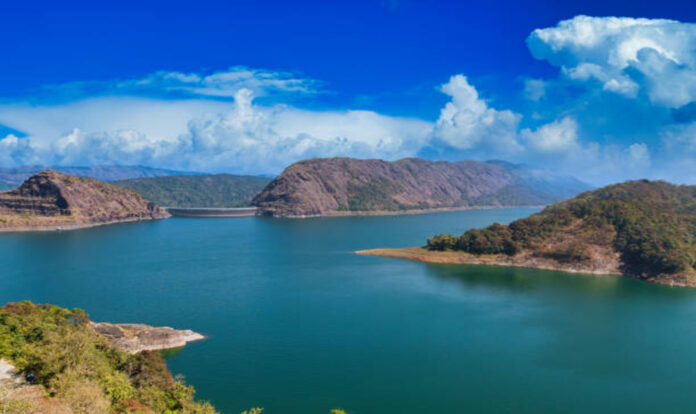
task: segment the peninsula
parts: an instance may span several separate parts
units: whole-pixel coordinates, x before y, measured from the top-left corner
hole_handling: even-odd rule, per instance
[[[426,247],[362,250],[361,254],[410,259],[435,263],[502,265],[585,273],[623,275],[665,285],[696,287],[696,195],[696,186],[679,186],[661,181],[640,180],[627,182],[584,193],[573,199],[553,205],[534,215],[505,225],[495,224],[485,228],[469,230],[460,236],[441,234],[428,239]]]
[[[32,176],[16,189],[0,193],[0,231],[30,231],[75,229],[115,223],[165,218],[170,215],[153,203],[146,200],[133,191],[117,186],[104,183],[91,178],[70,176],[51,170],[47,170]]]

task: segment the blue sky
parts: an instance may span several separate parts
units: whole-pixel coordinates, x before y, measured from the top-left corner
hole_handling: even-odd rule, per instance
[[[643,176],[695,183],[696,122],[696,71],[696,6],[685,2],[586,1],[582,2],[430,2],[386,0],[365,2],[120,2],[105,6],[99,2],[14,2],[3,6],[0,80],[0,167],[32,163],[81,165],[100,163],[139,164],[195,170],[249,173],[276,173],[289,163],[305,157],[339,155],[393,159],[412,155],[436,159],[501,158],[564,171],[598,184]]]

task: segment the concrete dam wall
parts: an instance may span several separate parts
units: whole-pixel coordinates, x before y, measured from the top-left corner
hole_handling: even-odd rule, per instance
[[[210,218],[233,217],[248,217],[256,215],[256,207],[232,208],[171,208],[165,208],[170,215],[177,217],[191,217]]]

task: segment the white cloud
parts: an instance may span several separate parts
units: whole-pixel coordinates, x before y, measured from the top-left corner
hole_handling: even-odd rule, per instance
[[[548,87],[547,82],[541,79],[525,79],[524,84],[524,88],[523,92],[525,97],[530,100],[535,101],[539,101],[545,96],[547,87]]]
[[[284,105],[258,106],[253,103],[253,91],[241,88],[232,103],[198,100],[170,101],[136,98],[104,98],[53,106],[10,105],[0,106],[0,122],[29,133],[27,138],[10,137],[0,142],[0,151],[7,155],[12,147],[13,160],[21,157],[34,159],[37,163],[67,165],[110,164],[140,164],[201,171],[224,171],[242,173],[277,173],[292,162],[309,157],[336,156],[373,157],[391,159],[415,155],[427,142],[432,127],[430,123],[420,120],[385,116],[369,111],[306,111]],[[0,161],[4,165],[17,165],[5,155]]]
[[[575,119],[567,116],[566,118],[546,124],[533,131],[529,129],[524,129],[521,133],[522,137],[530,150],[537,151],[543,153],[565,153],[575,150],[579,147],[578,138],[578,125]]]
[[[678,107],[696,99],[696,25],[663,19],[646,19],[578,16],[573,19],[562,21],[555,27],[534,30],[527,40],[531,53],[538,59],[548,60],[552,64],[560,67],[569,78],[578,81],[594,80],[600,82],[604,90],[635,98],[641,90],[648,95],[652,103],[672,107]]]
[[[468,81],[466,76],[460,74],[451,77],[448,83],[442,86],[441,91],[452,98],[441,111],[440,116],[436,123],[433,134],[437,138],[445,142],[454,148],[461,150],[467,150],[477,147],[490,149],[502,152],[514,152],[520,149],[516,137],[517,129],[521,116],[509,110],[500,111],[489,107],[485,101],[479,98],[478,92]]]
[[[257,98],[268,95],[315,95],[321,92],[322,83],[316,80],[298,76],[294,73],[254,69],[243,66],[234,66],[226,70],[214,72],[206,75],[202,74],[173,71],[160,71],[149,74],[143,77],[113,81],[82,81],[46,86],[45,89],[52,94],[65,94],[69,96],[86,94],[95,95],[114,95],[151,94],[160,95],[173,93],[191,97],[232,98],[239,90],[246,89],[251,90]]]
[[[628,156],[628,162],[631,167],[641,167],[646,168],[651,166],[651,160],[650,153],[646,144],[642,143],[634,143],[629,146],[627,150]]]

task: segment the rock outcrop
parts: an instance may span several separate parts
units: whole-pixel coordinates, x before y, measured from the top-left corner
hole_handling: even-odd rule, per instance
[[[88,178],[69,176],[55,171],[47,170],[30,177],[20,187],[0,194],[0,231],[62,229],[79,228],[120,222],[155,219],[169,217],[168,213],[132,191]]]
[[[107,338],[111,345],[119,348],[129,353],[137,353],[143,351],[148,351],[170,349],[183,347],[188,343],[195,341],[204,339],[204,336],[190,330],[178,330],[168,327],[154,327],[142,324],[119,324],[91,322],[92,327],[96,333]]]
[[[290,166],[267,186],[251,203],[259,208],[259,215],[291,217],[302,217],[335,214],[358,214],[362,212],[400,212],[449,208],[517,206],[536,206],[549,204],[563,199],[568,195],[543,190],[543,177],[538,174],[530,174],[531,170],[499,162],[486,163],[474,161],[448,162],[440,161],[436,162],[413,158],[390,162],[375,159],[363,160],[344,158],[303,160]],[[578,180],[556,181],[567,190],[570,182],[577,186],[569,190],[571,196],[590,187]],[[532,177],[536,180],[533,184],[526,179]]]

